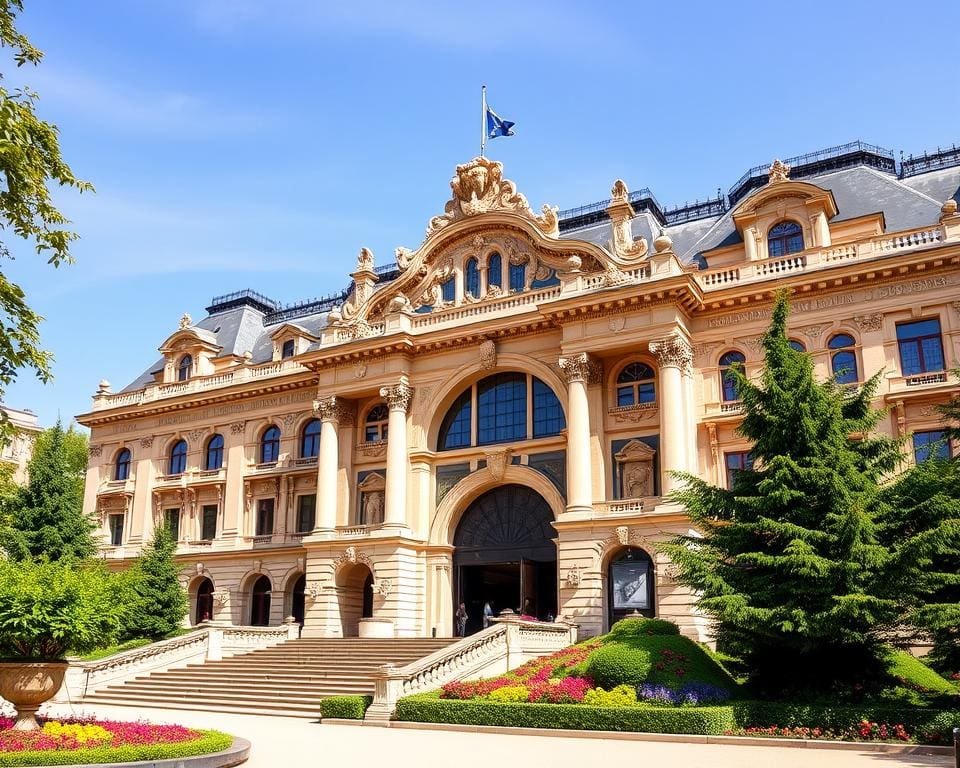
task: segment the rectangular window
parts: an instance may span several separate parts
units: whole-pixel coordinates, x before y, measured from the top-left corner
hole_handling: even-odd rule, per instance
[[[478,421],[478,444],[484,445],[525,439],[527,430],[526,405],[527,391],[526,375],[518,374],[500,374],[488,378],[480,382],[477,395],[479,416]]]
[[[298,497],[297,508],[296,531],[299,533],[308,533],[313,530],[315,524],[316,498],[315,494],[303,495]]]
[[[539,437],[557,435],[565,426],[565,421],[563,411],[558,399],[551,388],[539,379],[533,378],[533,437]]]
[[[741,451],[737,452],[728,452],[724,454],[725,460],[726,488],[733,489],[736,475],[739,471],[752,469],[753,463],[753,457],[751,451]]]
[[[169,530],[174,541],[178,541],[180,532],[180,510],[176,508],[166,509],[164,513],[164,523]]]
[[[205,541],[209,541],[216,538],[218,509],[217,505],[204,505],[202,509],[202,524],[201,539]]]
[[[272,497],[267,499],[260,499],[257,506],[256,535],[261,536],[271,535],[274,530],[274,505],[275,501]]]
[[[917,432],[913,433],[913,442],[915,459],[918,464],[930,458],[939,459],[949,459],[952,454],[947,432],[943,430],[928,431]]]
[[[924,320],[897,325],[897,335],[902,375],[911,376],[929,372],[939,372],[944,370],[944,356],[939,318]]]
[[[112,546],[119,546],[122,544],[124,520],[124,515],[120,514],[114,514],[109,516],[110,542]]]

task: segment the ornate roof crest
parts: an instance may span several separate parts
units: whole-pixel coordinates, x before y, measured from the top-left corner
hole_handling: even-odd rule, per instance
[[[772,184],[788,181],[791,169],[790,165],[785,163],[775,158],[768,170],[769,183]]]
[[[190,328],[193,324],[192,318],[188,313],[184,313],[181,318],[179,322],[179,329],[184,330]]]
[[[519,214],[531,220],[544,234],[556,238],[559,233],[559,222],[556,209],[546,205],[542,206],[542,215],[535,214],[531,209],[524,195],[518,193],[513,182],[503,178],[503,168],[502,163],[478,156],[469,162],[456,166],[456,176],[449,182],[454,195],[446,204],[443,215],[432,217],[427,230],[428,237],[453,222],[478,214],[495,211],[505,211]]]

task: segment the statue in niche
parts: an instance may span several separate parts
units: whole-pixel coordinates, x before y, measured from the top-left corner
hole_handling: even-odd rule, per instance
[[[635,439],[630,441],[614,456],[619,468],[620,488],[620,498],[626,499],[635,498],[643,498],[653,496],[655,488],[654,484],[653,461],[656,451],[645,443],[639,440]]]
[[[383,523],[384,517],[385,493],[385,476],[378,472],[370,472],[358,485],[359,495],[359,507],[360,525],[379,525]]]

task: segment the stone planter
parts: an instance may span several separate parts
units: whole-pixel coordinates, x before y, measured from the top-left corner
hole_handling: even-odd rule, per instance
[[[54,696],[61,687],[68,666],[67,662],[13,662],[0,662],[0,696],[12,703],[17,711],[17,721],[13,729],[20,730],[36,730],[39,726],[34,715],[40,706]]]
[[[359,637],[364,638],[393,638],[395,635],[395,628],[394,623],[391,619],[375,618],[362,618],[359,622]]]

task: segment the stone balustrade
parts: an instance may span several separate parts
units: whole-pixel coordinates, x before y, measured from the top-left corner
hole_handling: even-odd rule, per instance
[[[496,618],[490,627],[405,666],[383,665],[375,675],[375,689],[374,700],[366,715],[366,720],[373,724],[387,724],[394,713],[397,701],[403,697],[436,689],[448,682],[501,674],[534,658],[556,652],[576,642],[578,625],[561,622],[549,623],[522,620],[514,616]]]

